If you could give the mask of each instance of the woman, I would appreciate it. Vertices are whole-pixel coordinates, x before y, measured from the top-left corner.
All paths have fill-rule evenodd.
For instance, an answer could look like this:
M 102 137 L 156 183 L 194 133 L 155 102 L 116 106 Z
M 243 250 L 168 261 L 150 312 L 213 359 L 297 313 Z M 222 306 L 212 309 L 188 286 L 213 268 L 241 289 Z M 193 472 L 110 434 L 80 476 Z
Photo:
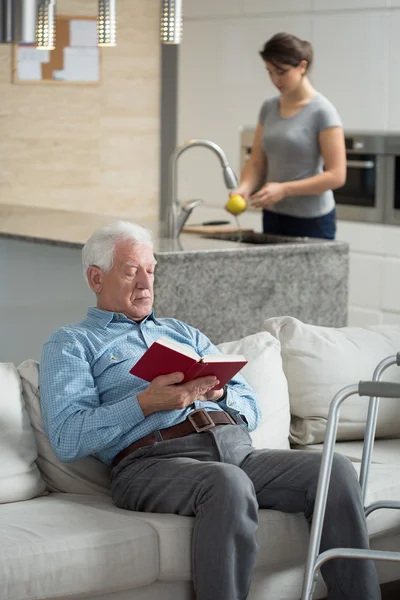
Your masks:
M 263 233 L 334 239 L 336 230 L 335 205 L 332 191 L 344 184 L 346 176 L 346 155 L 343 130 L 340 118 L 334 106 L 321 94 L 314 89 L 309 80 L 307 74 L 312 63 L 313 53 L 311 44 L 287 33 L 279 33 L 266 42 L 260 54 L 264 61 L 272 82 L 281 94 L 267 100 L 262 105 L 251 154 L 244 168 L 239 186 L 234 192 L 243 196 L 247 201 L 249 206 L 263 209 Z

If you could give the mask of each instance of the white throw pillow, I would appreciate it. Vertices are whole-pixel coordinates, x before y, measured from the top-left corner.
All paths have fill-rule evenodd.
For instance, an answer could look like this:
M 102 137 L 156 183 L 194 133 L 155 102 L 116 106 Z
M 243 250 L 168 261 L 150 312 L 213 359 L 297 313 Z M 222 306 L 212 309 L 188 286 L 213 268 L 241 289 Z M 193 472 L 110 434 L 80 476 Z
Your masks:
M 265 332 L 259 332 L 239 340 L 220 344 L 218 348 L 225 354 L 243 354 L 249 362 L 240 372 L 256 393 L 262 414 L 262 419 L 257 429 L 251 435 L 255 448 L 289 449 L 289 443 L 288 439 L 290 420 L 288 385 L 282 367 L 280 344 L 273 336 Z
M 290 432 L 290 441 L 303 445 L 322 442 L 325 436 L 326 424 L 330 404 L 335 394 L 347 385 L 357 383 L 361 380 L 371 380 L 376 366 L 383 359 L 400 351 L 400 325 L 381 325 L 364 328 L 356 327 L 333 328 L 305 324 L 292 317 L 269 318 L 265 322 L 265 329 L 281 342 L 283 367 L 288 383 L 292 418 Z M 361 398 L 356 395 L 345 400 L 341 408 L 337 440 L 355 440 L 363 438 L 368 408 L 368 398 Z M 400 399 L 381 399 L 377 427 L 377 437 L 400 437 Z M 394 366 L 385 371 L 384 380 L 400 382 L 400 367 Z
M 99 494 L 110 495 L 109 467 L 94 457 L 88 457 L 67 463 L 59 461 L 56 457 L 45 432 L 42 419 L 39 390 L 39 364 L 33 360 L 28 360 L 17 366 L 21 378 L 26 407 L 30 417 L 35 435 L 38 449 L 38 457 L 37 461 L 40 471 L 49 491 L 56 492 L 97 495 Z
M 11 363 L 0 363 L 0 503 L 7 503 L 28 500 L 44 493 L 46 488 L 44 482 L 41 478 L 36 462 L 37 456 L 37 449 L 34 435 L 24 403 L 22 396 L 21 383 L 16 367 Z

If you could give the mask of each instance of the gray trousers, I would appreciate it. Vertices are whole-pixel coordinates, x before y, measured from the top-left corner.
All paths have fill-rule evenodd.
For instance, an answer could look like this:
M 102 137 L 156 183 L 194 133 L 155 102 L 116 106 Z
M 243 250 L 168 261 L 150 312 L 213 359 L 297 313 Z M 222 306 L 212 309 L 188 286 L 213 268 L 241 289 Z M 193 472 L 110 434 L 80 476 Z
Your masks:
M 321 453 L 290 450 L 254 450 L 250 437 L 243 427 L 236 425 L 222 425 L 202 433 L 194 433 L 182 438 L 160 442 L 136 451 L 121 461 L 111 472 L 113 502 L 119 507 L 130 510 L 160 513 L 171 513 L 195 517 L 192 550 L 193 581 L 197 600 L 243 600 L 247 599 L 258 548 L 255 536 L 258 524 L 258 508 L 271 509 L 291 513 L 302 513 L 311 524 L 321 457 Z M 337 547 L 369 548 L 368 538 L 360 490 L 354 469 L 349 460 L 340 455 L 335 454 L 321 545 L 322 550 Z M 381 597 L 378 579 L 373 561 L 334 559 L 322 566 L 322 574 L 328 588 L 328 600 L 377 600 Z

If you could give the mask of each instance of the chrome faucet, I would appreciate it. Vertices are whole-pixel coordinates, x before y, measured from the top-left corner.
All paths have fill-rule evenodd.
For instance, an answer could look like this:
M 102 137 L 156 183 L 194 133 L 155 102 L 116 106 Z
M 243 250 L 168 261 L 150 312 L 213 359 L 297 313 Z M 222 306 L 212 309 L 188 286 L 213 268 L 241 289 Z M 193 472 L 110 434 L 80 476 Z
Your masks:
M 235 189 L 238 185 L 238 181 L 235 174 L 229 165 L 226 155 L 220 147 L 215 143 L 211 141 L 203 139 L 192 139 L 176 147 L 172 153 L 169 160 L 168 181 L 168 204 L 166 228 L 166 237 L 174 238 L 178 238 L 184 224 L 192 211 L 203 200 L 195 200 L 186 202 L 181 205 L 177 199 L 177 160 L 182 153 L 189 148 L 197 146 L 201 146 L 211 149 L 218 157 L 222 167 L 225 184 L 228 189 Z

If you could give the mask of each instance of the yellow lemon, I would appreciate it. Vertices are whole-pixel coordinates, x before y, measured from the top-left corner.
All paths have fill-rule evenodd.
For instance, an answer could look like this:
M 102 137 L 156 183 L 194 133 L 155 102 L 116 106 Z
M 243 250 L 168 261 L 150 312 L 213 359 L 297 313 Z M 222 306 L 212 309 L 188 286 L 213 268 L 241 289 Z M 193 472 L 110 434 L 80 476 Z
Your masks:
M 235 195 L 230 196 L 224 208 L 233 215 L 237 215 L 243 212 L 247 207 L 246 200 L 242 196 L 238 194 L 233 194 Z

